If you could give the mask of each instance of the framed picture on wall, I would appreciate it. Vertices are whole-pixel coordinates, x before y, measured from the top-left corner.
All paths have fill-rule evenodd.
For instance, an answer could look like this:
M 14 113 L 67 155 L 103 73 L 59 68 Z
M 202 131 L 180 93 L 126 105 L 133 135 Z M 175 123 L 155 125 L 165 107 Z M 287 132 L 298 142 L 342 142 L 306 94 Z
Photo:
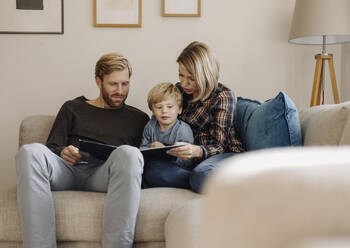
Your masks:
M 64 0 L 0 0 L 0 33 L 11 34 L 64 34 Z
M 94 26 L 97 27 L 141 27 L 141 15 L 142 9 L 141 0 L 94 0 Z
M 201 4 L 200 0 L 162 0 L 162 16 L 167 17 L 200 17 L 201 13 Z

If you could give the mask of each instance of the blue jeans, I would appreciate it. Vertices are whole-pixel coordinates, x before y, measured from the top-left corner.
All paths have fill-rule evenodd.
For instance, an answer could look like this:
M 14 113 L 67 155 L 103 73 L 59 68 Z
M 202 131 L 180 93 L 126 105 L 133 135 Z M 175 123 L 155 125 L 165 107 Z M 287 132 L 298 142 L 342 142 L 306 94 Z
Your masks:
M 235 155 L 236 153 L 232 153 L 227 153 L 215 155 L 203 161 L 196 166 L 193 170 L 189 170 L 181 167 L 175 161 L 161 160 L 148 161 L 144 168 L 143 179 L 143 187 L 170 187 L 190 189 L 195 192 L 199 193 L 206 178 L 212 171 L 220 166 L 222 160 Z

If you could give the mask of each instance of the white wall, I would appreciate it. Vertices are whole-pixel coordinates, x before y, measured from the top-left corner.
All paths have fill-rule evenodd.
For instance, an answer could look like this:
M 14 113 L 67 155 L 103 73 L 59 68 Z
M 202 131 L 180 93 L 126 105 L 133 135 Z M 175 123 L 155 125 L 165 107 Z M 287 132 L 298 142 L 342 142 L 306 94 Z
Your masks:
M 15 182 L 14 158 L 17 148 L 19 123 L 25 116 L 36 114 L 56 114 L 63 101 L 82 95 L 92 98 L 96 97 L 98 92 L 93 79 L 94 64 L 103 53 L 114 51 L 122 52 L 131 61 L 135 73 L 132 78 L 131 91 L 127 102 L 146 111 L 146 95 L 151 86 L 162 81 L 177 81 L 177 66 L 175 61 L 177 56 L 188 43 L 194 40 L 203 41 L 211 46 L 221 63 L 221 81 L 234 90 L 238 96 L 262 100 L 274 97 L 280 90 L 284 90 L 295 102 L 298 108 L 305 108 L 309 105 L 314 69 L 314 55 L 320 51 L 320 47 L 294 45 L 287 42 L 294 5 L 294 0 L 249 0 L 245 1 L 231 0 L 202 0 L 202 18 L 181 18 L 161 17 L 161 0 L 143 0 L 143 21 L 142 28 L 93 28 L 93 14 L 92 1 L 80 0 L 69 1 L 65 0 L 65 35 L 10 35 L 0 34 L 0 74 L 1 78 L 0 105 L 1 120 L 0 137 L 0 186 L 9 185 Z M 335 54 L 335 64 L 339 83 L 341 78 L 341 64 L 340 47 L 335 46 L 328 49 Z

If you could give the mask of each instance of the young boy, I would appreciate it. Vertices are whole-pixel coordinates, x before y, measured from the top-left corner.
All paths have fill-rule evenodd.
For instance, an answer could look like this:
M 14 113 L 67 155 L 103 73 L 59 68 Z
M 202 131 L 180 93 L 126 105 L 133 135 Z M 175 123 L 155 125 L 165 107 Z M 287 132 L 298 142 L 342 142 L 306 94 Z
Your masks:
M 141 144 L 141 148 L 146 147 L 161 147 L 167 145 L 172 145 L 176 142 L 182 142 L 193 143 L 194 140 L 192 131 L 189 125 L 177 118 L 182 110 L 182 95 L 179 89 L 172 83 L 160 83 L 152 88 L 148 95 L 148 105 L 153 114 L 152 118 L 146 125 L 143 132 L 143 136 Z M 161 159 L 163 160 L 152 160 L 148 161 L 144 169 L 143 178 L 143 183 L 148 187 L 170 187 L 189 188 L 189 174 L 192 164 L 192 160 L 183 160 L 179 158 L 173 158 L 176 160 Z M 164 174 L 158 173 L 157 167 L 171 166 L 170 173 Z

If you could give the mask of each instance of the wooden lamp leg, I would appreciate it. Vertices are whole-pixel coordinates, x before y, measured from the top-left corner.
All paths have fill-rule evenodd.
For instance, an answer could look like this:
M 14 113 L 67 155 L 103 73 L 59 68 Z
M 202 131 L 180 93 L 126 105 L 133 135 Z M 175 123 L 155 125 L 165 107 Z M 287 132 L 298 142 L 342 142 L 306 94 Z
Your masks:
M 331 57 L 328 62 L 329 64 L 330 75 L 332 86 L 334 101 L 334 103 L 338 104 L 340 102 L 339 99 L 338 91 L 336 81 L 335 71 L 333 61 L 333 57 Z
M 335 104 L 338 104 L 340 102 L 339 99 L 338 91 L 336 81 L 335 71 L 333 61 L 333 55 L 331 54 L 319 54 L 315 56 L 316 61 L 316 65 L 312 93 L 310 105 L 310 107 L 317 105 L 320 105 L 321 87 L 321 81 L 323 76 L 324 78 L 324 75 L 322 75 L 323 63 L 324 60 L 328 60 L 330 75 L 332 86 L 334 101 Z
M 322 63 L 322 57 L 318 55 L 316 55 L 316 65 L 314 79 L 313 87 L 312 91 L 312 95 L 310 105 L 310 107 L 321 104 L 320 103 L 321 87 Z

